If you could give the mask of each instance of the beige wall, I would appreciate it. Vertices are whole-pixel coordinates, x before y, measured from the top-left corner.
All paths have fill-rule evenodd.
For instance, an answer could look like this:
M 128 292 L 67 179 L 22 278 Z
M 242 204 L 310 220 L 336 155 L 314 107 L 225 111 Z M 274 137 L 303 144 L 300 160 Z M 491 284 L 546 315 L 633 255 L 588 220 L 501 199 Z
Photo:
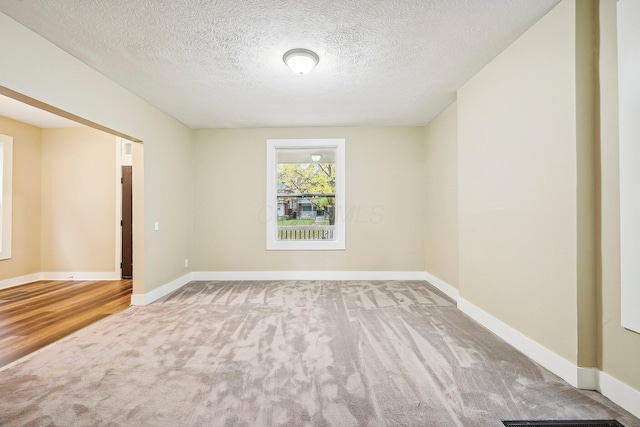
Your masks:
M 457 104 L 455 102 L 425 127 L 424 137 L 425 151 L 424 155 L 425 185 L 425 268 L 428 273 L 457 288 L 458 284 L 458 179 L 457 136 Z
M 577 288 L 578 366 L 593 367 L 597 366 L 597 347 L 598 317 L 596 267 L 596 156 L 599 139 L 598 105 L 596 93 L 598 86 L 598 61 L 597 46 L 599 37 L 598 32 L 598 0 L 576 1 L 576 137 L 577 197 L 576 201 L 577 221 Z
M 0 261 L 0 280 L 19 277 L 42 272 L 115 272 L 116 192 L 115 137 L 89 128 L 63 129 L 43 129 L 0 116 L 0 132 L 14 137 L 13 252 L 11 260 Z
M 619 174 L 617 72 L 616 27 L 616 0 L 602 0 L 600 9 L 601 47 L 600 73 L 601 129 L 601 204 L 600 208 L 601 220 L 601 305 L 602 309 L 601 342 L 601 369 L 606 373 L 640 391 L 640 371 L 638 360 L 640 353 L 640 335 L 622 328 L 620 312 L 621 303 L 620 284 L 620 217 Z
M 144 198 L 140 197 L 135 201 L 135 195 L 140 195 L 144 194 L 144 154 L 143 145 L 137 143 L 132 145 L 132 161 L 133 165 L 132 172 L 132 190 L 134 195 L 133 212 L 133 219 L 134 229 L 144 229 L 145 220 L 144 215 Z M 133 278 L 134 276 L 133 291 L 136 294 L 145 294 L 144 276 L 144 253 L 145 243 L 143 238 L 145 234 L 133 232 Z
M 640 349 L 640 335 L 620 326 L 620 225 L 616 24 L 616 0 L 601 0 L 600 5 L 600 66 L 594 77 L 590 45 L 594 34 L 592 8 L 598 3 L 566 1 L 464 87 L 459 93 L 460 125 L 460 216 L 461 296 L 556 352 L 579 366 L 592 366 L 640 391 L 640 371 L 637 360 Z M 429 144 L 455 134 L 446 132 L 449 111 L 445 111 L 425 129 L 427 182 L 445 178 L 441 165 L 430 165 Z M 550 54 L 544 61 L 539 60 L 549 43 L 552 36 L 565 58 Z M 559 272 L 572 281 L 567 287 L 563 282 L 540 276 Z M 552 307 L 568 309 L 571 315 L 568 319 L 553 314 Z M 571 53 L 571 34 L 573 22 L 578 36 L 575 53 Z M 429 222 L 427 218 L 425 252 L 430 253 Z M 540 186 L 539 191 L 513 191 L 528 185 Z M 427 190 L 426 216 L 430 219 L 429 206 L 430 194 Z M 501 303 L 515 304 L 518 310 L 500 307 Z M 541 240 L 530 235 L 530 229 L 542 233 Z M 438 153 L 443 162 L 454 154 Z M 551 86 L 552 90 L 541 90 L 538 82 Z M 427 256 L 427 271 L 435 270 L 441 264 L 430 266 Z M 573 59 L 577 62 L 575 71 L 567 62 Z M 600 91 L 598 107 L 597 78 L 598 70 Z M 493 211 L 483 197 L 495 204 Z M 531 48 L 531 37 L 539 39 Z M 522 258 L 538 264 L 526 265 Z M 559 244 L 566 253 L 555 250 Z M 514 241 L 508 245 L 510 231 Z M 569 173 L 562 173 L 563 165 Z
M 41 203 L 40 199 L 41 175 L 40 170 L 41 148 L 40 140 L 41 136 L 40 128 L 0 116 L 0 134 L 8 135 L 13 137 L 13 167 L 12 258 L 0 261 L 0 280 L 33 274 L 40 272 L 40 221 Z
M 459 288 L 461 297 L 511 326 L 571 362 L 577 365 L 577 248 L 576 137 L 575 4 L 571 1 L 564 1 L 551 11 L 499 56 L 462 87 L 458 93 L 459 181 Z
M 194 266 L 195 271 L 273 271 L 306 270 L 357 271 L 424 271 L 423 221 L 423 206 L 424 196 L 423 137 L 421 128 L 340 128 L 201 130 L 196 131 L 195 160 L 195 205 Z M 265 224 L 266 158 L 266 140 L 280 138 L 317 138 L 338 137 L 346 138 L 346 251 L 266 251 Z
M 145 219 L 134 224 L 134 252 L 138 255 L 134 262 L 134 293 L 148 292 L 184 275 L 189 270 L 184 268 L 184 259 L 190 256 L 193 214 L 192 131 L 175 119 L 162 112 L 5 15 L 0 13 L 0 40 L 10 40 L 10 43 L 0 43 L 0 55 L 3 59 L 3 65 L 0 69 L 0 81 L 3 86 L 81 117 L 144 141 L 144 194 L 136 193 L 141 187 L 134 184 L 134 210 Z M 155 233 L 152 226 L 155 221 L 161 222 L 161 229 Z
M 42 143 L 41 198 L 42 202 L 41 231 L 41 270 L 47 272 L 115 272 L 116 194 L 116 137 L 90 128 L 74 128 L 70 129 L 42 129 Z

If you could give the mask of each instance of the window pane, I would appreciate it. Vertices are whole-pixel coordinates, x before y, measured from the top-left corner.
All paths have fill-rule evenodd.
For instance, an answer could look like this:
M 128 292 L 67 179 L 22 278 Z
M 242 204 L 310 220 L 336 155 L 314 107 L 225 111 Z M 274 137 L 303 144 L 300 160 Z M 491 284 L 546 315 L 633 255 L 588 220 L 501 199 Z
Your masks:
M 276 241 L 335 241 L 336 177 L 335 162 L 336 150 L 332 148 L 293 148 L 291 149 L 277 149 L 277 232 Z

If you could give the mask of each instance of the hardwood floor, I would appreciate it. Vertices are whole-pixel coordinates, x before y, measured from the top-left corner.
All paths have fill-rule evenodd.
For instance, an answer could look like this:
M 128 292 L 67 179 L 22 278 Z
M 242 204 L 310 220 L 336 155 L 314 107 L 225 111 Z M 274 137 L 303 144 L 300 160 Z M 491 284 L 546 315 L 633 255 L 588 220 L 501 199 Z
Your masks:
M 90 324 L 129 307 L 132 290 L 132 280 L 123 280 L 119 281 L 39 281 L 11 288 L 0 290 L 0 368 L 24 356 L 56 341 Z

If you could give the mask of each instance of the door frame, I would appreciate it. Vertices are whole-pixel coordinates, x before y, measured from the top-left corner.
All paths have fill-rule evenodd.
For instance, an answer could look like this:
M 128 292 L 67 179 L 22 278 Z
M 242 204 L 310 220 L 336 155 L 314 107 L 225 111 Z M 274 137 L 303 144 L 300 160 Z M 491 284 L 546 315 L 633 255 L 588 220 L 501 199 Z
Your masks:
M 123 195 L 122 186 L 122 166 L 133 166 L 132 154 L 132 150 L 127 151 L 126 146 L 130 144 L 131 150 L 133 142 L 120 137 L 116 137 L 115 150 L 116 184 L 115 223 L 115 271 L 118 275 L 119 279 L 122 278 L 122 269 L 121 265 L 122 259 L 122 229 L 121 225 L 122 217 L 122 199 Z M 132 245 L 132 254 L 133 252 L 133 243 Z

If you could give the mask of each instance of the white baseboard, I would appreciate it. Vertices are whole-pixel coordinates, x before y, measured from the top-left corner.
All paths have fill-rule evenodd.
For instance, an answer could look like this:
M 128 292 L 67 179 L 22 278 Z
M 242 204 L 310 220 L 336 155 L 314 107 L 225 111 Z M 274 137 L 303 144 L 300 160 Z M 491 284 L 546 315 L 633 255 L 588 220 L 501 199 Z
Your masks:
M 8 279 L 0 280 L 0 289 L 9 288 L 41 280 L 113 280 L 120 280 L 120 274 L 115 272 L 40 272 Z
M 428 273 L 424 273 L 426 276 L 426 280 L 432 285 L 448 296 L 455 301 L 458 301 L 459 293 L 458 289 L 439 278 L 427 272 Z
M 41 273 L 34 273 L 32 274 L 26 275 L 8 279 L 0 280 L 0 289 L 8 288 L 17 286 L 41 280 Z
M 574 387 L 587 386 L 591 389 L 597 389 L 597 380 L 594 380 L 593 369 L 588 369 L 580 368 L 503 322 L 459 296 L 457 305 L 460 310 L 501 338 L 518 350 L 541 365 L 566 381 Z
M 192 273 L 188 273 L 156 289 L 144 294 L 132 294 L 131 299 L 131 305 L 142 306 L 147 305 L 175 291 L 193 280 Z
M 404 271 L 244 271 L 240 272 L 192 272 L 192 280 L 197 281 L 221 281 L 234 280 L 238 281 L 259 280 L 369 280 L 426 280 L 426 276 L 424 272 Z
M 89 280 L 93 281 L 104 280 L 120 280 L 121 276 L 120 273 L 114 272 L 42 272 L 39 280 Z
M 585 368 L 577 366 L 479 308 L 463 298 L 458 297 L 458 308 L 465 313 L 524 354 L 561 378 L 571 385 L 579 389 L 596 390 L 609 399 L 634 415 L 640 418 L 640 391 L 633 388 L 595 368 Z
M 640 418 L 640 391 L 637 390 L 614 378 L 604 372 L 599 372 L 599 391 L 605 396 L 618 405 L 624 408 L 635 416 Z
M 588 368 L 580 367 L 573 365 L 577 372 L 577 376 L 576 379 L 577 383 L 576 387 L 580 389 L 589 390 L 599 390 L 600 382 L 600 372 L 597 368 L 593 367 Z

